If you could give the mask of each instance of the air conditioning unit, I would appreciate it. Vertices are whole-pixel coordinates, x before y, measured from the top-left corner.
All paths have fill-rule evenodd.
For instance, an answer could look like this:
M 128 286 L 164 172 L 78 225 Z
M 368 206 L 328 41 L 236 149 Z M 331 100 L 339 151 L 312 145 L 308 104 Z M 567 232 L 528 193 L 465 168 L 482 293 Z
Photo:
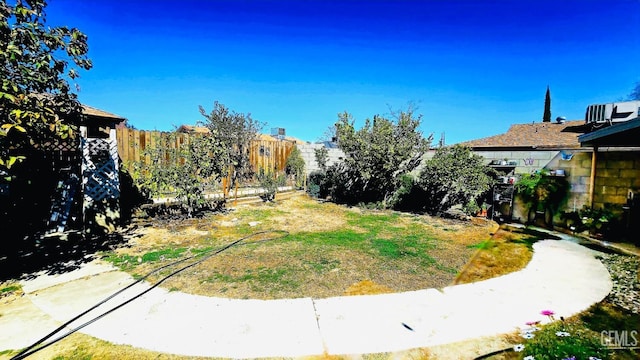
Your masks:
M 585 116 L 585 122 L 589 124 L 610 124 L 622 122 L 634 119 L 639 117 L 640 109 L 640 101 L 629 101 L 625 102 L 621 102 L 613 103 L 588 105 Z
M 279 139 L 284 139 L 286 134 L 285 132 L 285 128 L 281 128 L 277 127 L 279 128 L 271 128 L 271 136 L 272 136 Z

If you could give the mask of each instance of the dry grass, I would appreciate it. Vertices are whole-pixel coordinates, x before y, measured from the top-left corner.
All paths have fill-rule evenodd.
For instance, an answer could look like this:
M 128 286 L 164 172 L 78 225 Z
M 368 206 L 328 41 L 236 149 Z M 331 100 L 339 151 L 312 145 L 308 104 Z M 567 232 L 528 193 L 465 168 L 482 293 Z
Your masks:
M 29 359 L 40 360 L 69 360 L 92 359 L 147 360 L 155 359 L 166 360 L 174 360 L 223 359 L 221 358 L 185 356 L 161 353 L 144 349 L 137 348 L 126 345 L 117 345 L 80 333 L 76 333 L 63 340 L 29 357 Z M 264 360 L 403 360 L 448 360 L 471 359 L 490 352 L 510 347 L 513 342 L 507 337 L 497 336 L 495 337 L 486 337 L 448 344 L 439 345 L 426 348 L 420 348 L 388 353 L 377 353 L 357 355 L 331 355 L 327 354 L 295 358 L 265 358 Z M 9 359 L 18 352 L 0 354 L 0 360 Z M 498 356 L 491 359 L 496 360 L 504 358 Z
M 530 246 L 532 242 L 538 239 L 538 237 L 533 237 L 525 231 L 515 231 L 504 227 L 497 230 L 490 239 L 476 244 L 478 251 L 458 275 L 453 284 L 469 283 L 492 278 L 523 269 L 529 262 L 532 256 L 532 252 Z
M 495 229 L 495 223 L 480 219 L 472 223 L 384 211 L 366 210 L 319 202 L 304 196 L 298 196 L 273 204 L 243 205 L 227 213 L 214 215 L 207 218 L 176 222 L 160 222 L 144 229 L 141 236 L 131 240 L 130 247 L 120 249 L 111 256 L 120 257 L 118 261 L 130 256 L 130 261 L 123 268 L 133 274 L 141 275 L 174 260 L 171 251 L 182 250 L 184 256 L 209 249 L 216 249 L 236 239 L 254 232 L 272 229 L 288 231 L 289 235 L 272 241 L 235 247 L 173 277 L 162 284 L 166 288 L 200 295 L 263 299 L 309 297 L 319 298 L 356 293 L 353 289 L 369 282 L 377 288 L 392 292 L 444 287 L 450 285 L 458 272 L 468 261 L 476 249 L 467 246 L 488 238 Z M 134 259 L 144 259 L 146 254 L 162 251 L 165 260 L 137 263 Z M 170 271 L 168 270 L 149 279 L 153 282 Z

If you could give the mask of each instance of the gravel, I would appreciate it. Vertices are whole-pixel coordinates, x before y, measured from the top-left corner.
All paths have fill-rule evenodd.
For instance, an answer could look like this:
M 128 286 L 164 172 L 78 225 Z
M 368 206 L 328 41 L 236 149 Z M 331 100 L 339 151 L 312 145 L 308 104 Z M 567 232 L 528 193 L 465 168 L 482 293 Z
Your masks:
M 608 300 L 617 305 L 636 314 L 640 313 L 640 275 L 639 270 L 640 264 L 640 260 L 637 256 L 632 256 L 613 254 L 598 254 L 598 257 L 607 268 L 611 276 L 613 283 L 613 287 L 611 292 L 607 297 Z

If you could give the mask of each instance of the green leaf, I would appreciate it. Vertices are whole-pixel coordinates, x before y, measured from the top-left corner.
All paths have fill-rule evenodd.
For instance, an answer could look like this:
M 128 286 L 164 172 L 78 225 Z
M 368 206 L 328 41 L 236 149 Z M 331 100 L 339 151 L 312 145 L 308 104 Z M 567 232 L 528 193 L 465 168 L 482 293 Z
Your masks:
M 0 92 L 0 97 L 6 98 L 12 102 L 16 102 L 16 97 L 8 93 Z

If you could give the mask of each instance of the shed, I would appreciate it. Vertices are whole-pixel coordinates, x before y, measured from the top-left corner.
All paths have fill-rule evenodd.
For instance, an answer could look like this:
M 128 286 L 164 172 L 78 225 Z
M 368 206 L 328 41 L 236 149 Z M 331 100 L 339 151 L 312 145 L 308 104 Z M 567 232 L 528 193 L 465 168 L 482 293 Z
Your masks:
M 53 195 L 49 219 L 47 223 L 48 232 L 60 232 L 68 229 L 68 220 L 77 215 L 74 213 L 79 210 L 84 229 L 89 232 L 101 229 L 108 232 L 114 230 L 119 217 L 119 200 L 120 192 L 119 169 L 116 135 L 116 126 L 125 122 L 126 118 L 86 105 L 82 105 L 82 116 L 79 123 L 80 135 L 79 139 L 68 139 L 55 145 L 55 150 L 65 155 L 60 157 L 65 159 L 64 166 L 55 166 L 58 173 L 57 185 Z M 80 202 L 81 209 L 74 210 L 74 204 Z

